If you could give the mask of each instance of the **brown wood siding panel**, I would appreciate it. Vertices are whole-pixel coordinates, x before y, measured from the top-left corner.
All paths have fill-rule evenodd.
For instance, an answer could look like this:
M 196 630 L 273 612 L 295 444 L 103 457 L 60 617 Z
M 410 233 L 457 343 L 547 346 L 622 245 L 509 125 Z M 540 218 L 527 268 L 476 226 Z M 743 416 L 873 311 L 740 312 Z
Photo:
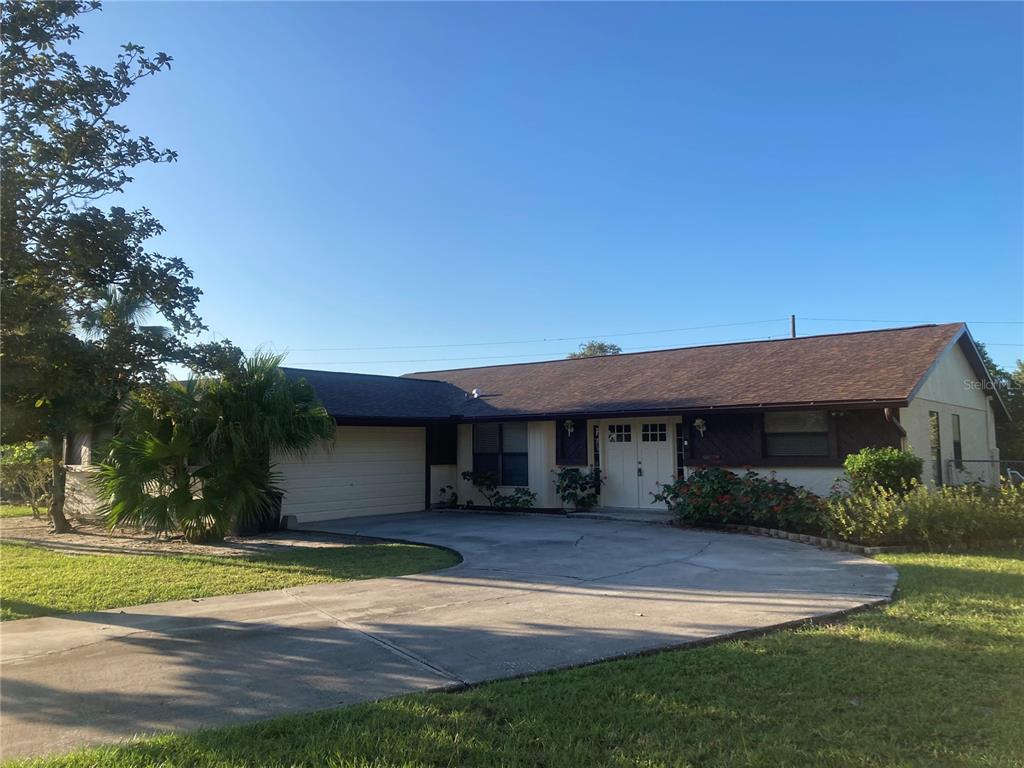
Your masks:
M 853 410 L 845 412 L 836 418 L 838 429 L 838 443 L 839 457 L 843 458 L 866 447 L 900 447 L 901 442 L 899 428 L 894 424 L 886 420 L 883 409 Z
M 457 463 L 457 424 L 440 424 L 427 427 L 427 465 L 444 465 Z
M 588 462 L 588 445 L 587 422 L 582 419 L 562 420 L 556 421 L 556 466 L 586 466 Z M 573 425 L 571 436 L 565 428 L 566 421 L 571 421 Z
M 694 420 L 690 420 L 690 449 L 688 463 L 692 465 L 697 464 L 739 466 L 761 463 L 763 418 L 760 414 L 733 414 L 711 413 L 696 416 L 704 420 L 706 427 L 703 437 L 692 425 Z

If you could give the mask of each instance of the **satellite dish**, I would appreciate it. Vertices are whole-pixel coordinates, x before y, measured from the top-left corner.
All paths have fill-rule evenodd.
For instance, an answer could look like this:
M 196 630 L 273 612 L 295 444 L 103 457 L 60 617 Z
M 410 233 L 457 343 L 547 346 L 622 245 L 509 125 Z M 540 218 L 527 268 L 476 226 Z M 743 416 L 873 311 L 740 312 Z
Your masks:
M 480 394 L 478 387 L 471 390 L 471 397 L 475 399 L 479 398 Z

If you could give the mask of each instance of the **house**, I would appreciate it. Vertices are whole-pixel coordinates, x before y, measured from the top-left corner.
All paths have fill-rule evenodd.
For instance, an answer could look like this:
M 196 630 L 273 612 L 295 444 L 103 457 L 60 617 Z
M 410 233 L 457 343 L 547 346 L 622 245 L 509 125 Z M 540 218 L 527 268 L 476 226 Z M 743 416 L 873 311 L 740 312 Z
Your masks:
M 338 425 L 335 443 L 300 460 L 276 456 L 285 491 L 282 514 L 299 522 L 348 516 L 419 511 L 439 501 L 442 488 L 454 487 L 461 501 L 484 502 L 480 493 L 461 477 L 466 470 L 493 470 L 504 487 L 529 487 L 541 508 L 560 507 L 552 471 L 561 466 L 599 467 L 603 477 L 600 502 L 605 507 L 647 508 L 657 487 L 702 466 L 749 467 L 824 494 L 842 473 L 842 459 L 866 446 L 906 447 L 924 459 L 924 483 L 998 482 L 999 458 L 993 423 L 1008 416 L 965 324 L 948 324 L 753 342 L 723 344 L 601 357 L 423 372 L 395 377 L 286 368 L 288 375 L 308 380 Z

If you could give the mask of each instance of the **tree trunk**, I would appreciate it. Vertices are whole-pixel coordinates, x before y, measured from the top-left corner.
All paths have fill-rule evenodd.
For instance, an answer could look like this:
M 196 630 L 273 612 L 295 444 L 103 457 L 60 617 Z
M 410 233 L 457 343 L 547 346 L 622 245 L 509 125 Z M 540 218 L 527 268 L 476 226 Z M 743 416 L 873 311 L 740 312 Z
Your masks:
M 63 459 L 63 435 L 51 435 L 48 439 L 52 455 L 52 491 L 49 511 L 49 515 L 53 528 L 54 533 L 70 533 L 73 529 L 64 514 L 66 478 L 66 469 Z

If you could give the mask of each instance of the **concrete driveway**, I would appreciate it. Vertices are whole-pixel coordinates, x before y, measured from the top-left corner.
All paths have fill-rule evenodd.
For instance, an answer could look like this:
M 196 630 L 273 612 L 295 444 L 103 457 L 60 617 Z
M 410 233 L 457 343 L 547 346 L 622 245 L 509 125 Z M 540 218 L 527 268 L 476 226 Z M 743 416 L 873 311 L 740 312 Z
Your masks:
M 319 585 L 262 593 L 157 604 L 119 610 L 8 622 L 0 628 L 2 691 L 0 734 L 4 757 L 55 752 L 144 733 L 195 728 L 378 699 L 413 691 L 458 686 L 689 643 L 835 613 L 888 599 L 897 580 L 893 569 L 876 561 L 781 540 L 623 522 L 559 517 L 426 513 L 386 517 L 349 519 L 316 525 L 315 529 L 444 545 L 462 553 L 464 563 L 440 572 L 385 579 Z

